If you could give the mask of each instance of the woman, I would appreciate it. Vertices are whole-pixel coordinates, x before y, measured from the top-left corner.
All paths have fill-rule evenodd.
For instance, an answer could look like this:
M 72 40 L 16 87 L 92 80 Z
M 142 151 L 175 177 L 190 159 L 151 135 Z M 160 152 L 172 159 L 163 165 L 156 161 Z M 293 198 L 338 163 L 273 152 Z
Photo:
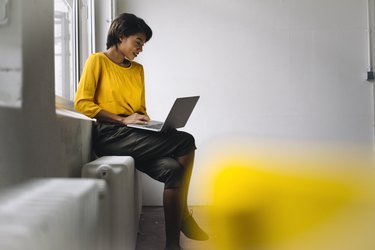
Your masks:
M 132 14 L 123 13 L 112 22 L 107 37 L 107 51 L 90 55 L 87 61 L 80 80 L 75 100 L 75 109 L 80 112 L 92 118 L 96 118 L 97 122 L 94 128 L 94 150 L 98 156 L 111 155 L 128 155 L 134 158 L 136 168 L 157 180 L 165 183 L 163 194 L 163 200 L 165 219 L 166 241 L 166 249 L 181 249 L 179 241 L 181 231 L 189 238 L 197 240 L 205 240 L 209 237 L 195 222 L 188 210 L 187 201 L 188 189 L 194 161 L 195 141 L 190 134 L 180 131 L 174 130 L 163 133 L 157 133 L 150 131 L 135 129 L 125 126 L 132 123 L 145 124 L 150 120 L 146 110 L 143 66 L 133 61 L 142 50 L 143 46 L 152 37 L 152 29 L 141 19 Z

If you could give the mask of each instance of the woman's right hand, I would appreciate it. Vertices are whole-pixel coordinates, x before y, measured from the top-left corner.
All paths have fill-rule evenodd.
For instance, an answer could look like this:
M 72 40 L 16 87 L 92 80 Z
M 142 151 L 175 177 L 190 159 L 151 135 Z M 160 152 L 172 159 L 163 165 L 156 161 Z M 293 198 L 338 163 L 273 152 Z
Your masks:
M 131 115 L 126 117 L 123 117 L 122 122 L 124 125 L 133 124 L 147 124 L 150 119 L 147 115 L 139 114 L 140 113 L 135 113 Z

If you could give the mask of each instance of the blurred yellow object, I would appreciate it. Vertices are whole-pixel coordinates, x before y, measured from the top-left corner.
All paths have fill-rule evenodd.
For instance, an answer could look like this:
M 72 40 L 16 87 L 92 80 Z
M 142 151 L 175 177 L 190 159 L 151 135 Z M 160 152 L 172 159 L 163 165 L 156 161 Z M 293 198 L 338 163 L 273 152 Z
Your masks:
M 212 187 L 212 208 L 210 212 L 210 219 L 214 236 L 215 249 L 222 250 L 348 250 L 375 250 L 373 233 L 375 225 L 375 196 L 373 166 L 369 166 L 368 162 L 334 154 L 330 157 L 325 156 L 313 158 L 303 158 L 297 159 L 274 157 L 243 157 L 231 154 L 228 158 L 221 157 L 215 164 L 218 170 L 213 180 Z

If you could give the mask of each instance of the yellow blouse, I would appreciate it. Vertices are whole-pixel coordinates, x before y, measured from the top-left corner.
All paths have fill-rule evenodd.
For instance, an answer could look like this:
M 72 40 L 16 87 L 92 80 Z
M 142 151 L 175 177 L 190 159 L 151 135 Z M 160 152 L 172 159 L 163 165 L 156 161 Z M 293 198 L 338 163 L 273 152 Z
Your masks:
M 90 55 L 86 62 L 75 97 L 74 107 L 77 111 L 93 119 L 101 110 L 104 110 L 119 115 L 130 115 L 137 112 L 146 114 L 145 97 L 144 76 L 143 65 L 132 61 L 130 68 L 125 68 L 113 62 L 102 52 Z

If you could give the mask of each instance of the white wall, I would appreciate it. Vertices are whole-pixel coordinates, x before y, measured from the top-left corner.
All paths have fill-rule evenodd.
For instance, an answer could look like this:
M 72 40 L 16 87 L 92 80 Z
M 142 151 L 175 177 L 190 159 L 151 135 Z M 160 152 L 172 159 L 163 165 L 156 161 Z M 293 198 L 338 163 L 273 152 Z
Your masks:
M 146 45 L 139 61 L 145 66 L 148 110 L 153 118 L 163 119 L 175 97 L 200 94 L 201 98 L 185 130 L 195 135 L 198 147 L 196 165 L 191 185 L 190 200 L 192 204 L 204 203 L 197 180 L 203 178 L 205 154 L 217 139 L 226 136 L 249 138 L 287 139 L 354 142 L 373 146 L 373 85 L 365 81 L 367 66 L 366 0 L 269 0 L 265 1 L 251 0 L 195 0 L 183 1 L 165 0 L 155 1 L 139 0 L 135 1 L 125 0 L 118 3 L 118 12 L 132 12 L 143 18 L 153 28 L 154 36 Z M 160 204 L 162 185 L 145 179 L 145 204 Z
M 140 59 L 146 69 L 147 99 L 149 111 L 153 118 L 163 119 L 176 96 L 200 94 L 201 98 L 185 130 L 195 135 L 198 147 L 196 163 L 190 191 L 190 204 L 205 204 L 199 183 L 206 177 L 206 162 L 213 144 L 223 137 L 241 137 L 243 141 L 250 141 L 255 138 L 303 139 L 326 140 L 356 142 L 371 146 L 373 142 L 373 85 L 364 80 L 367 68 L 366 1 L 352 0 L 347 1 L 299 0 L 235 0 L 228 3 L 222 0 L 158 1 L 118 1 L 118 11 L 134 12 L 145 19 L 153 29 L 154 37 L 145 47 Z M 13 65 L 0 64 L 22 70 L 21 83 L 16 85 L 14 100 L 22 99 L 14 108 L 0 107 L 0 189 L 32 177 L 78 175 L 79 167 L 87 160 L 89 140 L 88 121 L 69 121 L 64 118 L 57 119 L 54 108 L 53 29 L 53 6 L 50 0 L 21 1 L 11 0 L 13 12 L 9 26 L 0 26 L 0 51 L 2 63 L 12 61 Z M 145 177 L 144 193 L 146 206 L 161 204 L 162 185 Z M 10 85 L 1 85 L 0 90 L 3 94 Z M 213 120 L 218 125 L 212 126 Z
M 95 0 L 95 48 L 95 52 L 102 51 L 106 50 L 106 42 L 107 34 L 111 21 L 111 1 L 109 0 Z

